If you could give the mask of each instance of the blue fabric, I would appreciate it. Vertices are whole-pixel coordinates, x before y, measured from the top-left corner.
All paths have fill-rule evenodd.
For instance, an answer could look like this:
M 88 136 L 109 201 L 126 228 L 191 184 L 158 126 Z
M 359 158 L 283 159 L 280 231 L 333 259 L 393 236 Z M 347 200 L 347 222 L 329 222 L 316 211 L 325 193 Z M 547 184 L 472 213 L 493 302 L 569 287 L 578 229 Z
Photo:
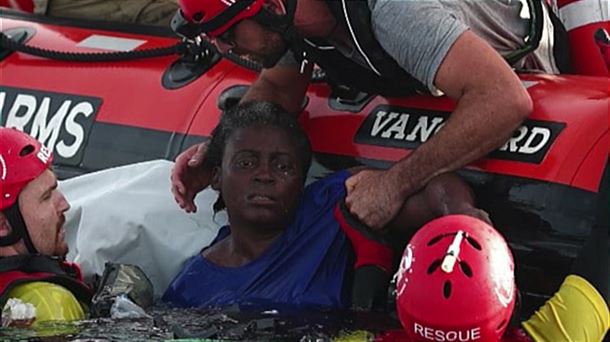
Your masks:
M 261 256 L 244 266 L 232 268 L 222 267 L 213 264 L 198 254 L 186 261 L 182 270 L 174 279 L 163 296 L 163 300 L 173 306 L 182 307 L 223 307 L 236 304 L 241 307 L 268 308 L 345 308 L 349 306 L 349 296 L 343 293 L 346 272 L 351 255 L 351 248 L 333 215 L 333 210 L 337 202 L 345 197 L 344 180 L 350 175 L 345 171 L 341 171 L 313 183 L 306 187 L 293 220 L 286 230 Z M 231 233 L 229 227 L 223 227 L 212 244 L 223 239 Z

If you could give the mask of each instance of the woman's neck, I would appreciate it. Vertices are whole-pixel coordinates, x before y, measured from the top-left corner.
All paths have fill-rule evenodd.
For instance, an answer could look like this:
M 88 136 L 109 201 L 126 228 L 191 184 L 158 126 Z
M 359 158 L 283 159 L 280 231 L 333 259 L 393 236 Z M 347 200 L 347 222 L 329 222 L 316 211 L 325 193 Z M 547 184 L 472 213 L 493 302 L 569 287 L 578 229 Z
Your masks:
M 252 261 L 261 256 L 282 233 L 285 229 L 275 229 L 265 230 L 245 228 L 239 225 L 231 225 L 231 234 L 226 238 L 207 249 L 202 252 L 202 256 L 209 260 L 214 264 L 225 267 L 240 267 Z
M 283 229 L 272 229 L 267 231 L 263 231 L 252 229 L 241 229 L 237 227 L 231 226 L 231 234 L 229 237 L 229 243 L 228 247 L 231 254 L 239 255 L 250 261 L 255 259 L 265 252 L 268 248 L 283 231 Z

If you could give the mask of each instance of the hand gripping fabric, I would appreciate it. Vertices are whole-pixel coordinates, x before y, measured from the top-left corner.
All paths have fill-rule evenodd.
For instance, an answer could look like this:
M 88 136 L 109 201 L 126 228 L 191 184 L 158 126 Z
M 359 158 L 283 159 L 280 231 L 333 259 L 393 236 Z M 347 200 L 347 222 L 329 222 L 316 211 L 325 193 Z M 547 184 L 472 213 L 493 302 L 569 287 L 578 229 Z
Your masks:
M 441 340 L 450 341 L 499 341 L 507 327 L 515 304 L 516 290 L 514 280 L 514 267 L 512 255 L 503 237 L 493 228 L 484 222 L 469 216 L 459 215 L 450 215 L 430 221 L 417 232 L 405 249 L 399 268 L 396 290 L 397 296 L 397 309 L 400 320 L 409 337 L 415 341 Z

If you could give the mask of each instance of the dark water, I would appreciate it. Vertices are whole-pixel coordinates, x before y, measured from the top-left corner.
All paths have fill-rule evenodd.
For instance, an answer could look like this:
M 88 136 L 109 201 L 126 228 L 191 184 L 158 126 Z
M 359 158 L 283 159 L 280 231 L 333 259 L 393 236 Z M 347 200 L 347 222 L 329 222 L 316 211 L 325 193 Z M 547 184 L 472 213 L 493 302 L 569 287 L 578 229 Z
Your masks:
M 163 341 L 175 339 L 184 341 L 203 340 L 276 341 L 320 342 L 336 340 L 345 341 L 373 341 L 375 333 L 399 327 L 398 321 L 386 314 L 357 312 L 313 312 L 293 314 L 282 314 L 275 312 L 241 312 L 234 310 L 217 311 L 189 309 L 172 309 L 157 307 L 149 311 L 151 318 L 114 320 L 105 318 L 73 322 L 42 324 L 35 329 L 18 329 L 12 328 L 0 330 L 0 341 Z

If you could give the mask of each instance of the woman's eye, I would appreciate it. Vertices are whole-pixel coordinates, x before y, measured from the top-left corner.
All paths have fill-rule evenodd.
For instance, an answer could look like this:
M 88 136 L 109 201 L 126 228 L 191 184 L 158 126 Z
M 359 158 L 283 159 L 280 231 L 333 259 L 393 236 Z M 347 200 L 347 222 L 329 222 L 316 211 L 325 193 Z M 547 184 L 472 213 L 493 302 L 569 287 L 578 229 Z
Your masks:
M 247 168 L 252 166 L 253 164 L 254 163 L 250 160 L 244 159 L 238 161 L 238 166 L 243 168 Z
M 282 172 L 286 173 L 292 171 L 294 168 L 291 164 L 287 163 L 277 163 L 275 168 L 281 172 Z

